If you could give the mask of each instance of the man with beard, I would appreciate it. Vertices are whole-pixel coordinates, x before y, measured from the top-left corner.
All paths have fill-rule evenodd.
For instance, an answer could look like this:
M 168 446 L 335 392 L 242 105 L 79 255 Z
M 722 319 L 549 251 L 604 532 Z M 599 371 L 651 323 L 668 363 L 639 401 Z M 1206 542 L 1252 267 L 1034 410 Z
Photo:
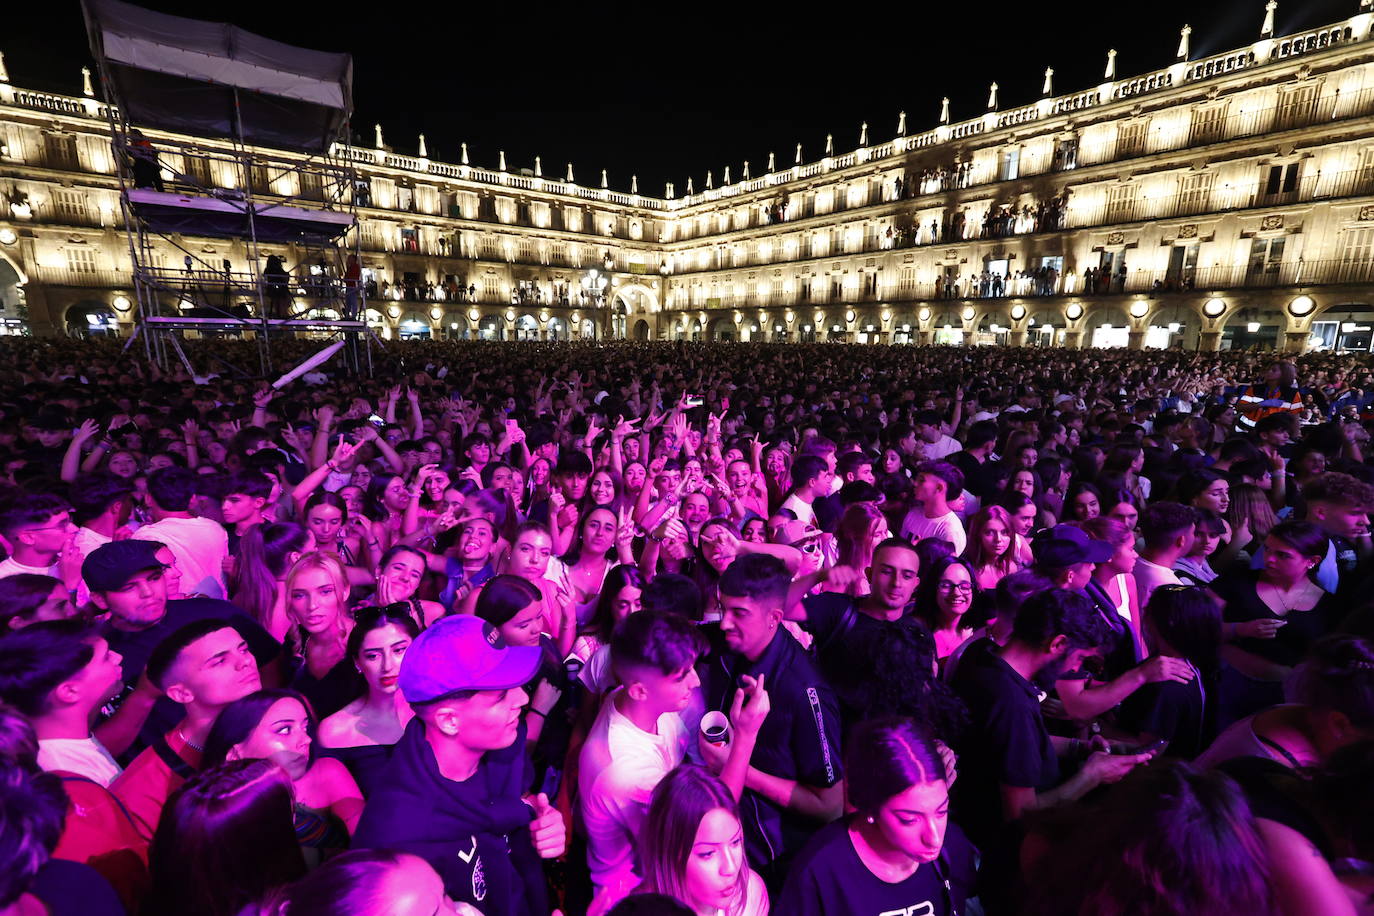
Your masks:
M 1045 693 L 1036 684 L 1051 684 L 1066 672 L 1074 671 L 1107 637 L 1106 626 L 1086 595 L 1054 587 L 1028 598 L 1016 616 L 1010 640 L 1003 648 L 989 643 L 979 651 L 966 652 L 952 685 L 969 710 L 971 725 L 959 749 L 960 777 L 954 789 L 958 818 L 975 845 L 985 849 L 1007 834 L 1003 825 L 1015 821 L 1028 812 L 1075 800 L 1099 785 L 1116 782 L 1152 754 L 1112 755 L 1100 737 L 1090 743 L 1049 735 L 1039 705 Z M 1061 778 L 1060 759 L 1082 764 L 1067 780 Z

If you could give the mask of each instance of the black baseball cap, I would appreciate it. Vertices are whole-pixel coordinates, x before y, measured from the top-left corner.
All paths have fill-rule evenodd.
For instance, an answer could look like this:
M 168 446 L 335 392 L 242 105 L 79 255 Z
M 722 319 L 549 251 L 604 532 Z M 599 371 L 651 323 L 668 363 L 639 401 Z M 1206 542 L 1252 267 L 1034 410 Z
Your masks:
M 99 547 L 87 555 L 82 565 L 82 577 L 90 591 L 100 593 L 118 590 L 127 584 L 135 574 L 144 570 L 165 568 L 165 564 L 158 560 L 156 554 L 164 545 L 153 541 L 129 539 L 110 542 Z
M 1087 562 L 1096 564 L 1106 562 L 1115 552 L 1115 548 L 1111 543 L 1090 538 L 1086 532 L 1074 525 L 1060 524 L 1037 535 L 1032 542 L 1032 551 L 1037 564 L 1051 568 L 1064 568 Z

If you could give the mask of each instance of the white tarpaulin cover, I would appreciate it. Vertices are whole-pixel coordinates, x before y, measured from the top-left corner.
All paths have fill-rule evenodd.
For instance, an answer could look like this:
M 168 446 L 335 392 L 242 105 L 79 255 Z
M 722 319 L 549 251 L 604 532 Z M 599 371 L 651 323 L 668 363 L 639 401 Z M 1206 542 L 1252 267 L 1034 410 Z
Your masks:
M 150 11 L 119 0 L 83 0 L 92 49 L 102 61 L 117 103 L 124 109 L 132 123 L 172 130 L 197 131 L 223 136 L 242 136 L 245 142 L 311 150 L 326 149 L 351 109 L 351 55 L 296 48 L 223 23 L 213 23 Z

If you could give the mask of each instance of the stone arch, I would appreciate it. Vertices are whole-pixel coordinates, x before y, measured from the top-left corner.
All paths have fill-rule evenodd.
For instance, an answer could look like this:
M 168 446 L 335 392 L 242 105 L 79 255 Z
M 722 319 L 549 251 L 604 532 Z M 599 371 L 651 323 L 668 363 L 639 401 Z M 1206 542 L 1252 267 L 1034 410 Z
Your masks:
M 657 292 L 643 283 L 633 282 L 616 287 L 612 298 L 623 301 L 627 316 L 639 312 L 651 313 L 659 311 L 660 304 Z M 646 307 L 637 310 L 634 306 L 638 304 L 638 296 L 643 296 L 647 301 Z
M 1194 298 L 1167 297 L 1164 301 L 1149 300 L 1151 308 L 1138 323 L 1143 332 L 1142 346 L 1146 349 L 1175 349 L 1196 350 L 1201 348 L 1201 337 L 1205 329 L 1209 329 L 1209 321 L 1201 311 L 1200 302 Z
M 1087 310 L 1081 322 L 1083 337 L 1081 345 L 1088 348 L 1125 348 L 1129 346 L 1130 334 L 1133 324 L 1126 307 L 1118 304 L 1096 303 L 1087 306 Z
M 642 318 L 635 321 L 633 328 L 633 339 L 641 341 L 646 341 L 650 339 L 650 330 L 648 322 Z
M 87 338 L 118 335 L 118 320 L 112 306 L 100 300 L 92 299 L 82 299 L 71 304 L 64 311 L 64 322 L 66 333 L 72 337 Z
M 536 340 L 540 338 L 540 323 L 535 315 L 527 313 L 522 313 L 516 319 L 513 327 L 514 339 L 519 340 Z
M 1219 348 L 1225 350 L 1277 350 L 1282 348 L 1289 317 L 1280 305 L 1265 300 L 1259 301 L 1237 302 L 1218 318 L 1215 330 L 1220 332 Z
M 489 340 L 505 340 L 505 322 L 503 316 L 497 313 L 491 313 L 481 317 L 478 323 L 477 333 L 478 339 Z
M 1366 328 L 1374 327 L 1374 301 L 1358 299 L 1328 302 L 1313 310 L 1312 315 L 1291 320 L 1295 326 L 1306 325 L 1308 329 L 1304 349 L 1344 352 L 1367 352 L 1374 346 L 1374 335 Z
M 982 309 L 973 324 L 973 343 L 980 345 L 1006 345 L 1009 341 L 1009 336 L 1012 326 L 1009 309 L 1000 305 Z

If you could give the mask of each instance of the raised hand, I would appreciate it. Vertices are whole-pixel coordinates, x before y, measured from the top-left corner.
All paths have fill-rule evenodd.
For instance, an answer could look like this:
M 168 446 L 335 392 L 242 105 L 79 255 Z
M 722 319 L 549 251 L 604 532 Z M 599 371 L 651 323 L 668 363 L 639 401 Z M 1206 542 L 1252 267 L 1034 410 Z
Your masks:
M 276 391 L 268 386 L 267 388 L 259 390 L 253 394 L 252 399 L 256 408 L 261 409 L 265 409 L 269 405 L 276 395 Z
M 100 426 L 94 419 L 87 419 L 81 423 L 74 433 L 73 439 L 77 442 L 83 444 L 96 436 L 100 433 Z M 188 424 L 194 421 L 187 421 Z
M 764 721 L 771 710 L 771 704 L 769 696 L 765 689 L 765 675 L 761 674 L 756 679 L 747 675 L 741 677 L 741 688 L 737 690 L 732 703 L 729 719 L 737 734 L 757 735 Z
M 332 453 L 331 460 L 336 466 L 342 464 L 352 458 L 360 448 L 360 444 L 347 442 L 346 440 L 341 440 Z
M 616 541 L 618 547 L 629 548 L 632 544 L 635 534 L 635 528 L 628 509 L 622 507 L 617 513 L 617 526 Z

